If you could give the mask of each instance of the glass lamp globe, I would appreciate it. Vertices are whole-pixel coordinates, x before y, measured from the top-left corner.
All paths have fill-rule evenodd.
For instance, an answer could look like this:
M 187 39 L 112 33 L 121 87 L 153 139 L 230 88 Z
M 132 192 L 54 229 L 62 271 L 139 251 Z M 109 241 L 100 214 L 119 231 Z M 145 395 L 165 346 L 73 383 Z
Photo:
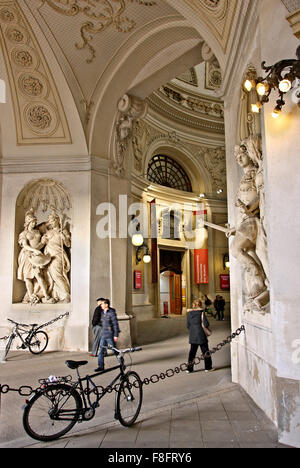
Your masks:
M 151 261 L 151 256 L 149 254 L 145 254 L 143 257 L 143 261 L 145 264 L 149 264 Z
M 133 246 L 138 247 L 142 246 L 144 241 L 143 235 L 141 233 L 137 233 L 132 236 L 132 242 Z

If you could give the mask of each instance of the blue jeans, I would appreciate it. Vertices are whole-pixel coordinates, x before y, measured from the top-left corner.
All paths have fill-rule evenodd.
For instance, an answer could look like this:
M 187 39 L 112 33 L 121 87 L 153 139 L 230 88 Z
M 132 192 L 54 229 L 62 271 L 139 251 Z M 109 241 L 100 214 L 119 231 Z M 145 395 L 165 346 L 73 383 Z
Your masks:
M 106 348 L 103 347 L 106 347 L 108 345 L 115 347 L 115 344 L 113 338 L 101 338 L 100 341 L 100 352 L 98 358 L 98 367 L 105 369 L 104 368 L 104 357 L 106 353 Z M 117 355 L 117 354 L 114 350 L 115 355 Z

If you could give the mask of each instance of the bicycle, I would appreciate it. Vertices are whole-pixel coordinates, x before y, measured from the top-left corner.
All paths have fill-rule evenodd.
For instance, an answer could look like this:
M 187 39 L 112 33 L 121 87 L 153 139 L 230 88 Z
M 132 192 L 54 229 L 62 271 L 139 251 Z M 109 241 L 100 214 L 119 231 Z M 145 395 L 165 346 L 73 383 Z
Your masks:
M 41 354 L 46 348 L 48 344 L 49 339 L 47 333 L 43 331 L 39 330 L 38 324 L 24 324 L 18 323 L 10 319 L 6 319 L 15 325 L 9 336 L 4 352 L 3 360 L 5 360 L 14 339 L 18 337 L 22 342 L 21 346 L 18 346 L 17 349 L 24 349 L 28 348 L 32 354 Z M 23 337 L 26 333 L 26 336 L 23 340 Z M 28 330 L 29 326 L 31 330 Z M 27 329 L 24 329 L 25 326 Z
M 131 348 L 120 350 L 109 346 L 109 348 L 116 352 L 119 365 L 97 373 L 80 378 L 79 367 L 86 365 L 89 361 L 66 361 L 66 365 L 71 369 L 76 370 L 78 379 L 74 382 L 70 382 L 70 377 L 63 377 L 52 383 L 50 379 L 39 381 L 45 386 L 32 396 L 26 403 L 23 416 L 23 425 L 27 434 L 34 439 L 41 441 L 52 441 L 58 439 L 70 431 L 77 422 L 89 421 L 93 418 L 100 401 L 107 393 L 111 393 L 113 387 L 119 380 L 119 384 L 114 387 L 116 391 L 115 406 L 115 417 L 123 426 L 128 427 L 134 424 L 141 410 L 143 395 L 142 381 L 137 373 L 133 371 L 125 372 L 126 368 L 124 354 L 142 350 L 142 348 Z M 106 388 L 101 387 L 101 394 L 92 379 L 105 373 L 111 372 L 119 368 L 119 373 Z

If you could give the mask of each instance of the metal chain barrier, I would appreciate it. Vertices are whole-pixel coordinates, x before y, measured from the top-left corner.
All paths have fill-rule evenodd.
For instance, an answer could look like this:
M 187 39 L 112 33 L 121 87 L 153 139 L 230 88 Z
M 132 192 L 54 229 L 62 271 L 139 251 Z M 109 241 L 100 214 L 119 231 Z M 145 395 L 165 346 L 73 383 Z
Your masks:
M 51 384 L 64 383 L 75 384 L 72 380 L 72 376 L 67 376 L 63 377 L 57 377 L 55 381 L 52 382 L 48 379 L 39 379 L 40 386 L 36 390 L 29 386 L 22 386 L 17 389 L 12 388 L 7 385 L 0 385 L 0 408 L 1 406 L 1 394 L 6 394 L 9 392 L 16 392 L 21 396 L 29 397 L 34 393 L 38 393 Z M 154 374 L 149 377 L 142 380 L 142 384 L 147 386 L 151 384 L 155 384 L 168 378 L 170 378 L 181 372 L 185 372 L 188 368 L 188 363 L 183 363 L 172 369 L 167 369 L 166 371 L 159 374 Z M 233 334 L 229 336 L 215 347 L 205 353 L 205 354 L 195 358 L 194 363 L 195 366 L 199 365 L 206 358 L 211 356 L 222 349 L 225 346 L 230 343 L 243 332 L 245 332 L 245 327 L 241 326 Z M 119 388 L 120 384 L 115 384 L 117 385 L 105 387 L 97 386 L 99 395 L 106 393 L 112 393 L 113 391 L 117 392 Z M 138 382 L 133 382 L 131 385 L 138 386 Z M 91 390 L 92 393 L 95 390 Z
M 39 330 L 47 326 L 51 325 L 57 321 L 58 321 L 64 318 L 65 317 L 70 315 L 69 312 L 66 312 L 66 313 L 59 315 L 57 318 L 53 319 L 50 321 L 39 326 L 36 330 Z
M 70 315 L 69 312 L 65 312 L 67 313 L 62 314 L 48 322 L 41 325 L 36 328 L 35 331 L 39 330 L 47 326 L 51 325 L 57 321 L 62 319 L 66 316 L 68 316 Z M 0 340 L 8 340 L 9 336 L 9 335 L 7 336 L 3 336 L 5 337 L 0 338 Z M 30 325 L 27 326 L 30 327 Z

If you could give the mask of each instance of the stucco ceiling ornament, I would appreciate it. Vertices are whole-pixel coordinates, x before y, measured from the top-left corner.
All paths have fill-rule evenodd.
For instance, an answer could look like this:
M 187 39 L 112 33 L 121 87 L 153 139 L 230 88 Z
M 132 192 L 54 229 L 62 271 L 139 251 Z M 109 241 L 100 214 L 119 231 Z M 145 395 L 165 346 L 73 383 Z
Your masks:
M 156 5 L 156 1 L 138 0 L 51 0 L 42 0 L 42 4 L 46 4 L 59 14 L 67 16 L 73 16 L 81 15 L 85 20 L 81 25 L 80 31 L 81 43 L 75 43 L 76 49 L 88 49 L 90 54 L 86 61 L 88 63 L 92 63 L 96 56 L 96 51 L 91 43 L 95 34 L 100 33 L 113 26 L 119 32 L 126 33 L 131 31 L 136 27 L 136 22 L 126 16 L 126 12 L 127 4 L 134 3 L 145 6 L 151 6 Z
M 17 201 L 17 206 L 23 207 L 26 210 L 32 209 L 36 211 L 40 208 L 44 213 L 51 208 L 54 208 L 62 212 L 71 208 L 71 201 L 68 193 L 62 184 L 52 179 L 39 179 L 33 181 L 26 186 L 21 193 Z
M 133 96 L 125 95 L 118 101 L 118 112 L 115 133 L 114 158 L 113 167 L 117 175 L 121 176 L 125 169 L 125 156 L 129 141 L 132 136 L 133 128 L 133 124 L 137 119 L 144 118 L 147 113 L 148 107 L 146 103 L 140 99 Z
M 28 22 L 16 0 L 6 0 L 4 5 L 0 3 L 0 44 L 2 48 L 10 84 L 16 122 L 17 140 L 18 145 L 27 144 L 72 143 L 66 118 L 56 86 L 50 70 L 37 40 Z
M 223 192 L 226 192 L 226 157 L 225 148 L 223 147 L 210 148 L 206 147 L 202 147 L 198 153 L 198 158 L 200 158 L 205 167 L 208 171 L 213 181 L 215 191 L 222 189 Z

